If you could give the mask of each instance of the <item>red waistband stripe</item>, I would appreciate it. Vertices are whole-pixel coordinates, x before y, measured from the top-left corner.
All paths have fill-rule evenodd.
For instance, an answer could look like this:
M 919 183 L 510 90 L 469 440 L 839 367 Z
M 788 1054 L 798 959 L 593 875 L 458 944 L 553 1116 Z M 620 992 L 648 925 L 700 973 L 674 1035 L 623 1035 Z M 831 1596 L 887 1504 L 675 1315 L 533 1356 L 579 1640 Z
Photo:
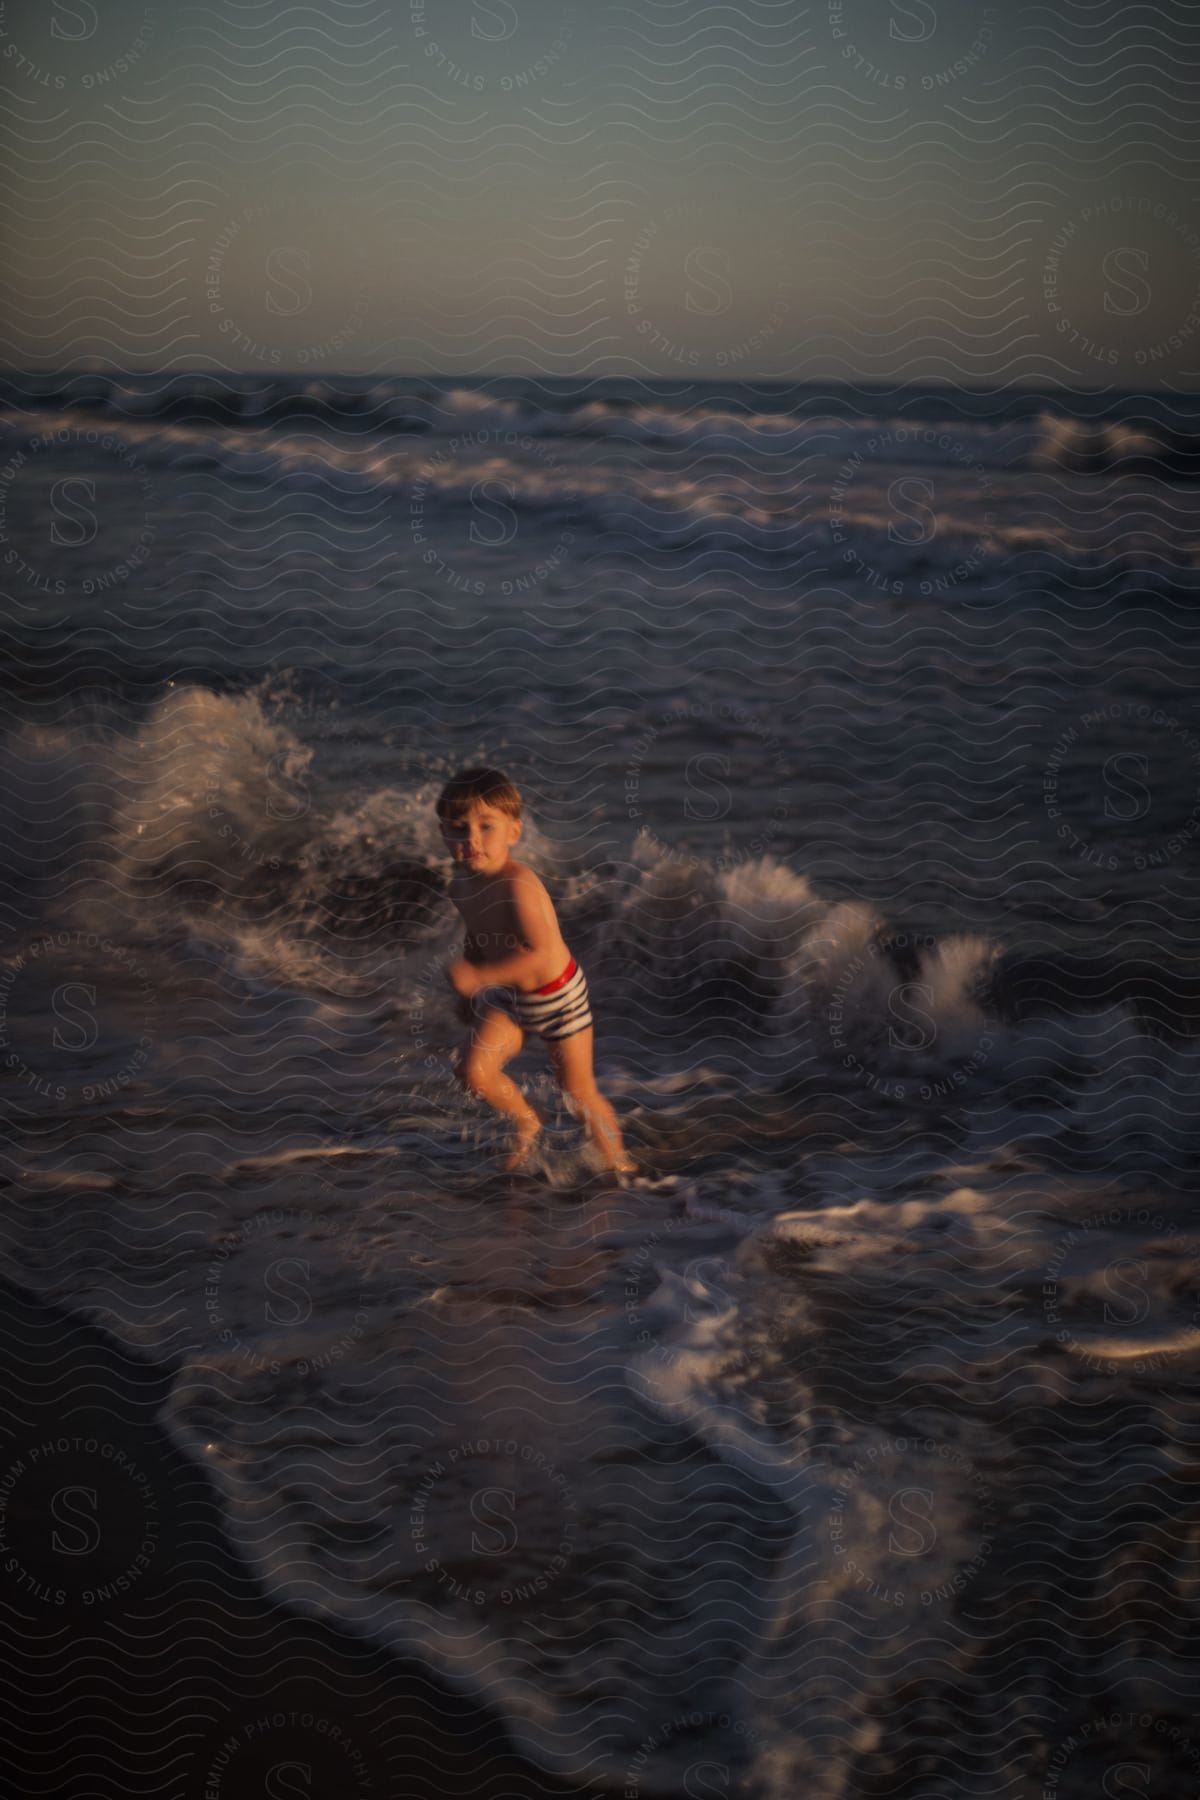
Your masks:
M 566 969 L 560 977 L 532 991 L 533 994 L 542 995 L 552 993 L 562 988 L 574 975 L 578 965 L 572 956 Z

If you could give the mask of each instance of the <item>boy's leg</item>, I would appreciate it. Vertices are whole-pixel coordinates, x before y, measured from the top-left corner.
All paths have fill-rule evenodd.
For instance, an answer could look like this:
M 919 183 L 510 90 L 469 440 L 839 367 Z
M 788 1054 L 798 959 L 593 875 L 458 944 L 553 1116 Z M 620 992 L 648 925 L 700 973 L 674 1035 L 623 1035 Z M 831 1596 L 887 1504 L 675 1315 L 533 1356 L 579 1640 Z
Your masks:
M 525 1034 L 509 1015 L 494 1007 L 489 1007 L 475 1026 L 458 1068 L 458 1078 L 464 1086 L 511 1120 L 516 1128 L 517 1140 L 504 1168 L 516 1168 L 524 1161 L 530 1147 L 541 1128 L 541 1121 L 512 1080 L 503 1073 L 503 1066 L 522 1049 Z
M 559 1088 L 573 1101 L 583 1115 L 591 1136 L 601 1153 L 607 1166 L 619 1172 L 634 1173 L 638 1166 L 624 1147 L 616 1115 L 611 1105 L 600 1093 L 595 1082 L 593 1068 L 593 1050 L 594 1028 L 590 1026 L 561 1040 L 546 1039 Z

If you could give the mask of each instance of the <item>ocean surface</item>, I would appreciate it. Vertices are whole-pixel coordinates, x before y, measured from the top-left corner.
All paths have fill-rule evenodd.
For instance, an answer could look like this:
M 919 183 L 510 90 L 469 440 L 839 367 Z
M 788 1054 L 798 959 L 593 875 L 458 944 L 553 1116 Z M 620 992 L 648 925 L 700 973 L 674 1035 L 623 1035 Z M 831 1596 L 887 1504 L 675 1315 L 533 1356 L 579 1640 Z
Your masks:
M 1182 398 L 1037 392 L 268 375 L 7 377 L 0 385 L 0 581 L 4 585 L 0 1056 L 7 1125 L 2 1273 L 173 1370 L 165 1426 L 218 1486 L 229 1531 L 273 1595 L 427 1664 L 497 1707 L 526 1757 L 591 1793 L 937 1800 L 1090 1796 L 1115 1768 L 1153 1800 L 1200 1792 L 1200 1212 L 1200 406 Z M 539 1180 L 500 1178 L 496 1123 L 454 1083 L 458 1027 L 441 969 L 459 944 L 432 802 L 453 769 L 482 760 L 506 769 L 527 797 L 522 853 L 546 880 L 592 991 L 598 1076 L 646 1173 L 598 1179 L 536 1052 L 514 1070 L 549 1121 Z

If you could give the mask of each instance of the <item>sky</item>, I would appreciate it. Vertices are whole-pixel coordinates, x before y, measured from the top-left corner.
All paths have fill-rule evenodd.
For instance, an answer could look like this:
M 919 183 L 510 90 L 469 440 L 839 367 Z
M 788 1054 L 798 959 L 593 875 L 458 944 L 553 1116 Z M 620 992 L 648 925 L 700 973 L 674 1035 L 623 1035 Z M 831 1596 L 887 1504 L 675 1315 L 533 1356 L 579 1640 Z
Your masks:
M 8 184 L 0 199 L 0 359 L 7 367 L 485 374 L 1194 388 L 1200 383 L 1200 151 L 1192 89 L 1200 90 L 1200 7 L 1082 3 L 1003 8 L 977 0 L 589 0 L 206 0 L 3 0 L 0 33 Z

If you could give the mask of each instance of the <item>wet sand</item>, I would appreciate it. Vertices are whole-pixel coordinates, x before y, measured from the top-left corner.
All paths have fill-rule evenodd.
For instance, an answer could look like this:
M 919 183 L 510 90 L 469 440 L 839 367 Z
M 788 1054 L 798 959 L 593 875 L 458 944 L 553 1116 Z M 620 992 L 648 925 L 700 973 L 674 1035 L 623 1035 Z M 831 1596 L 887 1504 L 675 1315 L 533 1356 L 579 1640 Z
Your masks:
M 601 1788 L 562 1786 L 520 1761 L 493 1715 L 438 1683 L 429 1672 L 274 1603 L 244 1564 L 223 1531 L 217 1500 L 208 1479 L 182 1457 L 154 1420 L 170 1376 L 130 1357 L 114 1340 L 5 1283 L 0 1344 L 4 1444 L 0 1456 L 0 1591 L 6 1640 L 3 1738 L 14 1792 L 85 1796 L 163 1796 L 165 1800 L 258 1800 L 273 1792 L 342 1800 L 364 1794 L 418 1800 L 464 1796 L 597 1796 Z

